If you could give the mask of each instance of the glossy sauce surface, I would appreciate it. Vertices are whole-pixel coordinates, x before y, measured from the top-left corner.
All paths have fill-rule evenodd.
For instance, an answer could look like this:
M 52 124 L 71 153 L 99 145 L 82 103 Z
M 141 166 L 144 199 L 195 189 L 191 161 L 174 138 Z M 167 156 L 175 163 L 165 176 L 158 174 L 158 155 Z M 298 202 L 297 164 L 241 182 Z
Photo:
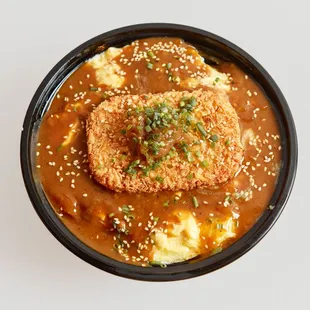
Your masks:
M 281 144 L 276 120 L 270 105 L 262 91 L 254 81 L 233 64 L 220 62 L 213 68 L 228 75 L 231 89 L 229 96 L 230 102 L 237 112 L 241 129 L 244 134 L 250 128 L 254 133 L 250 141 L 246 140 L 245 152 L 241 170 L 234 179 L 215 190 L 197 189 L 186 192 L 178 192 L 164 191 L 156 193 L 146 193 L 134 194 L 113 192 L 105 188 L 92 179 L 88 166 L 85 126 L 88 113 L 109 96 L 127 94 L 144 94 L 186 89 L 179 84 L 172 82 L 167 74 L 167 64 L 173 68 L 172 76 L 178 76 L 181 81 L 192 76 L 193 72 L 204 71 L 189 61 L 183 63 L 172 53 L 163 53 L 155 66 L 162 69 L 148 68 L 146 60 L 131 61 L 137 43 L 125 49 L 115 60 L 125 74 L 123 86 L 118 89 L 113 89 L 98 84 L 95 69 L 87 64 L 83 65 L 72 74 L 60 88 L 42 122 L 37 149 L 37 164 L 44 189 L 55 210 L 67 227 L 80 239 L 94 249 L 113 258 L 135 264 L 147 265 L 152 243 L 149 237 L 148 222 L 164 229 L 169 221 L 173 221 L 173 213 L 182 210 L 190 211 L 198 223 L 203 223 L 234 214 L 238 214 L 235 231 L 237 235 L 218 246 L 212 237 L 202 239 L 201 253 L 213 254 L 219 247 L 224 248 L 242 236 L 252 227 L 268 204 L 273 193 L 281 159 Z M 130 235 L 126 241 L 131 244 L 127 249 L 129 260 L 115 250 L 116 232 L 100 220 L 100 214 L 118 216 L 122 221 L 124 215 L 122 209 L 123 205 L 132 206 L 130 212 L 134 218 L 130 222 Z M 159 42 L 169 45 L 173 44 L 184 47 L 186 53 L 191 54 L 191 48 L 179 39 L 163 38 L 153 38 L 138 41 L 139 50 L 144 50 Z M 68 145 L 64 144 L 71 132 L 72 139 Z M 199 206 L 194 206 L 193 197 L 197 200 Z M 137 244 L 144 244 L 142 248 Z

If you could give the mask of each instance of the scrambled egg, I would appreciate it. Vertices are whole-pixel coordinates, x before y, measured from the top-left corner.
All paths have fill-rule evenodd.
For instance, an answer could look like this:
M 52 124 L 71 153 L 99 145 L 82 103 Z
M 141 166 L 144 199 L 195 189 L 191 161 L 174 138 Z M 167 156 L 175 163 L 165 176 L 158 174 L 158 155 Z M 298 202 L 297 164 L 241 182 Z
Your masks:
M 229 218 L 216 219 L 207 221 L 207 223 L 202 225 L 201 226 L 201 231 L 202 235 L 206 238 L 212 238 L 214 241 L 218 246 L 222 244 L 227 239 L 235 237 L 235 231 L 236 223 L 233 217 L 227 217 Z M 234 216 L 235 218 L 239 215 L 235 214 Z
M 154 245 L 149 260 L 155 264 L 170 264 L 185 261 L 195 257 L 202 253 L 203 249 L 201 247 L 201 235 L 205 238 L 214 240 L 215 244 L 219 246 L 227 239 L 235 237 L 235 231 L 236 223 L 235 219 L 240 215 L 234 213 L 231 217 L 220 219 L 215 219 L 199 226 L 196 221 L 196 220 L 190 212 L 183 211 L 181 212 L 175 213 L 178 221 L 175 223 L 171 223 L 167 233 L 157 230 L 152 234 L 152 238 L 154 241 Z
M 191 51 L 195 57 L 196 61 L 196 65 L 203 68 L 207 71 L 207 76 L 202 77 L 202 76 L 191 77 L 181 81 L 181 86 L 188 88 L 196 89 L 200 86 L 206 86 L 212 88 L 218 89 L 224 91 L 229 91 L 230 89 L 230 84 L 227 75 L 218 71 L 214 68 L 204 62 L 204 58 L 195 50 Z
M 117 56 L 121 54 L 123 50 L 122 48 L 117 48 L 111 47 L 107 49 L 107 50 L 100 54 L 96 55 L 88 61 L 88 64 L 92 66 L 96 71 L 96 77 L 98 84 L 103 84 L 108 86 L 112 88 L 119 88 L 123 85 L 124 77 L 118 73 L 120 69 L 120 66 L 116 64 L 114 60 Z
M 164 264 L 168 264 L 185 261 L 190 259 L 196 256 L 201 252 L 199 251 L 200 245 L 200 231 L 195 219 L 190 212 L 181 212 L 176 214 L 178 219 L 179 223 L 173 223 L 171 228 L 167 234 L 161 231 L 155 231 L 152 237 L 155 243 L 152 251 L 150 260 L 156 262 Z

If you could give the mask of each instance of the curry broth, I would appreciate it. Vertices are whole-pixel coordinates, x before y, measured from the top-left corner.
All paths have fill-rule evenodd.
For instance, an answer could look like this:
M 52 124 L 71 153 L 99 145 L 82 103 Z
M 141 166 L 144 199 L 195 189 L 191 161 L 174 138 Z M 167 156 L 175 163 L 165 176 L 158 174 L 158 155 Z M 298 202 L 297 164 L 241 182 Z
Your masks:
M 37 165 L 43 187 L 55 211 L 67 227 L 82 241 L 99 252 L 119 260 L 126 261 L 115 249 L 115 232 L 101 222 L 96 215 L 101 213 L 122 215 L 119 209 L 122 205 L 132 205 L 135 218 L 131 221 L 128 254 L 131 258 L 128 263 L 147 265 L 148 261 L 147 257 L 152 245 L 148 240 L 149 231 L 145 229 L 147 222 L 156 218 L 157 227 L 164 227 L 172 218 L 173 211 L 186 210 L 191 212 L 198 223 L 203 223 L 209 219 L 222 217 L 233 212 L 239 214 L 236 236 L 220 246 L 224 248 L 244 235 L 255 223 L 266 208 L 274 191 L 281 157 L 281 146 L 277 122 L 267 98 L 257 84 L 234 64 L 221 63 L 216 66 L 217 71 L 228 74 L 231 86 L 230 101 L 238 113 L 241 130 L 252 129 L 255 134 L 254 143 L 246 147 L 241 171 L 234 179 L 216 190 L 200 189 L 179 193 L 164 191 L 156 193 L 146 193 L 134 194 L 113 192 L 105 188 L 92 179 L 88 166 L 85 126 L 88 114 L 106 98 L 108 89 L 97 83 L 95 69 L 85 64 L 73 73 L 60 88 L 55 97 L 41 124 L 37 149 Z M 135 46 L 131 45 L 122 56 L 116 57 L 116 63 L 126 72 L 124 85 L 113 93 L 113 95 L 155 93 L 176 90 L 184 90 L 183 86 L 169 82 L 165 70 L 159 71 L 147 68 L 145 61 L 124 62 L 121 58 L 130 59 Z M 184 44 L 179 39 L 163 38 L 152 38 L 139 41 L 140 50 L 157 42 L 172 42 L 177 45 Z M 212 254 L 218 246 L 211 237 L 202 239 L 202 253 Z M 180 61 L 171 54 L 167 53 L 160 58 L 159 64 L 171 63 L 172 67 L 180 66 Z M 197 72 L 195 65 L 188 61 L 186 69 L 177 71 L 181 81 L 190 76 L 189 72 Z M 228 193 L 233 196 L 243 190 L 248 193 L 247 200 L 239 199 L 227 200 Z M 71 143 L 64 146 L 63 142 L 68 136 L 68 132 L 78 120 L 78 127 L 74 127 L 74 137 Z M 192 197 L 197 197 L 199 207 L 195 208 Z M 137 252 L 138 243 L 142 243 L 146 246 Z M 138 80 L 134 77 L 138 71 L 143 78 Z

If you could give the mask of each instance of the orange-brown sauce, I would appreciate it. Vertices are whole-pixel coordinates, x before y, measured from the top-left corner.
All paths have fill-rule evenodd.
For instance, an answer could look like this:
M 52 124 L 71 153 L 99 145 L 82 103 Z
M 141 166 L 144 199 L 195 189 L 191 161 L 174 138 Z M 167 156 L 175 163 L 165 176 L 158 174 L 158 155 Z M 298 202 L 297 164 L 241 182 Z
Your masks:
M 130 229 L 130 238 L 136 242 L 127 250 L 131 256 L 139 257 L 135 244 L 145 241 L 149 233 L 145 228 L 151 216 L 160 218 L 159 227 L 163 220 L 169 221 L 174 210 L 185 209 L 193 213 L 198 223 L 205 222 L 208 218 L 220 217 L 235 211 L 239 213 L 237 232 L 236 237 L 226 242 L 227 246 L 242 236 L 252 227 L 268 204 L 273 193 L 278 172 L 278 165 L 281 159 L 279 131 L 276 120 L 268 100 L 257 84 L 234 64 L 221 63 L 216 66 L 217 71 L 229 74 L 231 82 L 230 102 L 236 110 L 239 117 L 241 130 L 252 128 L 256 137 L 256 145 L 246 146 L 242 169 L 235 179 L 216 190 L 198 189 L 182 193 L 181 199 L 176 199 L 176 193 L 172 192 L 145 193 L 139 194 L 117 193 L 106 189 L 93 180 L 89 172 L 87 158 L 87 144 L 85 130 L 85 122 L 90 111 L 104 100 L 104 93 L 107 89 L 97 84 L 94 68 L 84 64 L 72 74 L 60 88 L 42 122 L 40 129 L 37 151 L 37 162 L 43 187 L 55 210 L 60 216 L 65 225 L 81 240 L 99 252 L 119 260 L 125 260 L 117 251 L 113 250 L 115 232 L 104 226 L 97 216 L 101 212 L 120 215 L 119 208 L 123 205 L 133 205 L 135 218 Z M 184 90 L 181 86 L 169 82 L 165 72 L 147 69 L 144 61 L 125 63 L 118 57 L 116 61 L 126 73 L 124 85 L 115 94 L 132 94 L 164 92 L 170 90 Z M 225 205 L 226 194 L 248 189 L 251 191 L 252 198 L 246 201 L 239 199 L 234 203 Z M 181 44 L 178 39 L 164 38 L 152 38 L 140 41 L 140 48 L 142 49 L 159 41 Z M 74 128 L 74 138 L 71 144 L 60 147 L 74 122 L 78 122 L 78 127 Z M 188 61 L 187 69 L 177 71 L 181 80 L 191 75 L 187 72 L 198 70 Z M 170 55 L 160 59 L 160 63 L 171 63 L 172 67 L 181 66 L 177 59 Z M 210 254 L 214 249 L 213 239 L 211 238 L 202 241 L 209 248 L 204 251 Z M 134 46 L 129 46 L 123 58 L 131 59 Z M 145 258 L 152 247 L 150 245 L 140 253 Z M 198 199 L 199 207 L 195 208 L 192 201 L 193 195 Z M 134 260 L 129 263 L 143 263 L 144 259 Z M 138 80 L 135 77 L 137 70 L 142 78 Z M 73 106 L 78 102 L 82 102 L 80 106 Z

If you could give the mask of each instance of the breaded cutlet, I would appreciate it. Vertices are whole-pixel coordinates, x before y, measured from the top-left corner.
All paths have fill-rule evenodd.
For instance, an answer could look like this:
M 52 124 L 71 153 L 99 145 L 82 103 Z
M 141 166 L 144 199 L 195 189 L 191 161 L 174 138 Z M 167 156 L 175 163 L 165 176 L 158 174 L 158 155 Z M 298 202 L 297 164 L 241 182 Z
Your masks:
M 240 141 L 240 129 L 237 115 L 226 94 L 212 90 L 197 90 L 192 92 L 184 91 L 175 91 L 155 94 L 115 96 L 104 101 L 90 113 L 87 123 L 87 137 L 89 164 L 92 174 L 97 182 L 110 189 L 119 192 L 123 191 L 132 192 L 155 192 L 163 190 L 189 190 L 200 187 L 213 188 L 231 179 L 240 168 L 243 156 L 243 148 Z

